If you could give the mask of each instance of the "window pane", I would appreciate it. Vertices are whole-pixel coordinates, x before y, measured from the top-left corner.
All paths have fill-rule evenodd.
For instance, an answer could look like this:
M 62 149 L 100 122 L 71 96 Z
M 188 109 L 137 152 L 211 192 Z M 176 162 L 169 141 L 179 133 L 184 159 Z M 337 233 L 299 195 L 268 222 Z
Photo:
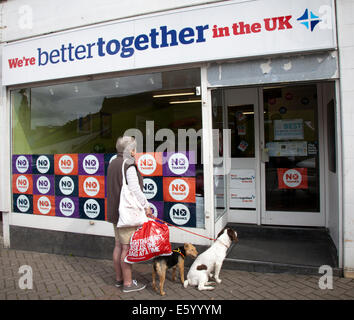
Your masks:
M 13 154 L 35 156 L 43 155 L 78 154 L 78 158 L 83 154 L 115 154 L 116 139 L 129 129 L 133 129 L 138 143 L 138 152 L 161 152 L 168 158 L 166 151 L 185 151 L 193 165 L 192 176 L 186 176 L 194 198 L 186 201 L 193 223 L 187 226 L 204 227 L 204 181 L 201 146 L 202 127 L 200 85 L 200 69 L 190 69 L 128 76 L 98 80 L 54 85 L 16 90 L 11 91 L 13 115 Z
M 317 90 L 316 85 L 308 85 L 304 86 L 294 86 L 264 89 L 264 127 L 266 146 L 269 156 L 269 160 L 266 164 L 266 209 L 272 211 L 303 211 L 314 212 L 319 211 L 319 184 L 319 153 L 317 111 Z

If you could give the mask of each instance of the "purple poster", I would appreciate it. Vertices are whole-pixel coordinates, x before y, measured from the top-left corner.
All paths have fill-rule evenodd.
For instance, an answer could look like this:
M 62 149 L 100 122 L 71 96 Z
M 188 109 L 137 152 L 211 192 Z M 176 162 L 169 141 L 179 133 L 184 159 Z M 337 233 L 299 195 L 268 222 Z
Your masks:
M 150 206 L 152 210 L 153 215 L 159 219 L 163 220 L 164 216 L 164 203 L 161 201 L 149 201 Z
M 31 174 L 32 172 L 32 156 L 30 155 L 13 155 L 12 160 L 12 168 L 13 174 Z
M 33 175 L 33 194 L 42 195 L 54 195 L 55 185 L 55 180 L 53 175 Z
M 79 163 L 79 175 L 93 175 L 104 176 L 105 172 L 104 163 L 104 155 L 102 154 L 80 154 L 78 155 Z
M 79 218 L 79 199 L 75 197 L 55 197 L 56 215 L 57 216 L 62 217 Z
M 195 151 L 182 151 L 180 152 L 175 152 L 173 153 L 169 152 L 164 155 L 163 176 L 167 177 L 176 176 L 195 177 Z

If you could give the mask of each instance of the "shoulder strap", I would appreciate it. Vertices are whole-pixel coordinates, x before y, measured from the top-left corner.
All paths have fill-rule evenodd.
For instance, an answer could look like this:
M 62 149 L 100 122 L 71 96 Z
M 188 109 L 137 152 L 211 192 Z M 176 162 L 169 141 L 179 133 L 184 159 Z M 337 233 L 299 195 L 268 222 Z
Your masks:
M 122 167 L 122 177 L 123 185 L 127 184 L 126 183 L 125 176 L 125 172 L 124 174 L 125 170 L 124 169 L 125 163 L 127 160 L 126 158 L 123 162 Z

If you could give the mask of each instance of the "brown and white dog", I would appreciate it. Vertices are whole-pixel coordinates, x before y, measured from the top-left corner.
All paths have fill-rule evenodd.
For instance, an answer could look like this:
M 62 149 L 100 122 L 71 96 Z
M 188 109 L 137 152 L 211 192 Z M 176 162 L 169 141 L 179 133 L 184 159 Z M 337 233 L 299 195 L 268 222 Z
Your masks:
M 219 234 L 215 242 L 206 251 L 199 255 L 190 268 L 187 275 L 187 279 L 184 283 L 184 287 L 187 288 L 188 284 L 192 286 L 197 286 L 199 290 L 212 290 L 215 288 L 212 286 L 213 282 L 209 282 L 209 277 L 212 277 L 214 271 L 214 277 L 217 283 L 221 283 L 221 279 L 219 277 L 220 271 L 228 249 L 231 246 L 232 242 L 237 242 L 238 240 L 236 231 L 232 229 L 227 227 L 222 230 Z

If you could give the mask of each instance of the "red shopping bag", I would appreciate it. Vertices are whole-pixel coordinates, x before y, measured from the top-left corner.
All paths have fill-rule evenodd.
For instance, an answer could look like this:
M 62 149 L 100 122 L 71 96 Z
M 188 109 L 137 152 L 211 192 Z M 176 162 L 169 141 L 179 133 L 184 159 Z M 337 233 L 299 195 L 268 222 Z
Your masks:
M 164 255 L 171 255 L 172 253 L 171 245 L 169 239 L 169 230 L 167 225 L 159 223 L 153 220 L 149 219 L 149 221 L 144 223 L 133 235 L 130 241 L 130 249 L 124 261 L 127 263 L 134 263 L 146 261 L 151 259 L 157 256 Z

